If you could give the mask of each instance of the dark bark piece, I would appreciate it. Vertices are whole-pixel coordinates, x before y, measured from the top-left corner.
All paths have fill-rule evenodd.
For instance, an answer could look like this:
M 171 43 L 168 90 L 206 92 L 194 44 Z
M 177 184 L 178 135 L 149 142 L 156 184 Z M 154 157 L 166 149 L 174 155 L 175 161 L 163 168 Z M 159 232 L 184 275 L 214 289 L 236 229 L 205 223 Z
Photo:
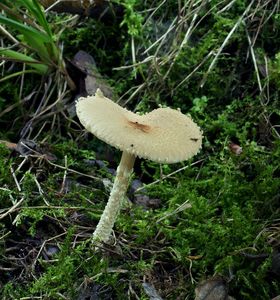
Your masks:
M 98 87 L 102 91 L 105 96 L 111 99 L 115 99 L 114 94 L 112 89 L 106 81 L 99 72 L 96 65 L 94 58 L 85 51 L 79 50 L 71 62 L 83 75 L 84 73 L 84 78 L 80 78 L 79 90 L 80 90 L 80 95 L 85 96 L 90 95 L 94 95 Z

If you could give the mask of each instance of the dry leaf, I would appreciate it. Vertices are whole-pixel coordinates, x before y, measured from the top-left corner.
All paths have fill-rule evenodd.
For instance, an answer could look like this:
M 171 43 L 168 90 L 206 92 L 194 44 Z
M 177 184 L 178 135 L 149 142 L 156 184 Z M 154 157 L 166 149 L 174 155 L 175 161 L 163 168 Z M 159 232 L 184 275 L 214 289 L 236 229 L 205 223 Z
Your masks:
M 229 147 L 230 151 L 236 155 L 240 155 L 241 154 L 243 150 L 242 147 L 232 142 L 229 144 Z

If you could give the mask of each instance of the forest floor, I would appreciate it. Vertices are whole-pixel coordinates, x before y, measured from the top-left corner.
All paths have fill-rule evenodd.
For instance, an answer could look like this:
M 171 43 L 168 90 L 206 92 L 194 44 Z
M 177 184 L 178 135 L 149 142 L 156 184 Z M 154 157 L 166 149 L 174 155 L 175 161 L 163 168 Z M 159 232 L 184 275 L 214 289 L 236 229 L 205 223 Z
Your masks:
M 65 12 L 44 9 L 34 0 L 3 0 L 0 4 L 1 47 L 0 112 L 0 299 L 154 299 L 194 299 L 198 300 L 225 299 L 280 299 L 280 111 L 279 104 L 280 70 L 280 0 L 250 1 L 203 1 L 140 1 L 136 0 L 112 1 L 100 1 L 89 11 L 82 8 L 79 15 L 68 14 L 66 5 L 60 9 Z M 115 225 L 111 243 L 94 246 L 90 240 L 108 199 L 121 153 L 98 139 L 84 129 L 76 115 L 75 102 L 81 96 L 93 95 L 98 87 L 106 96 L 132 111 L 143 114 L 161 106 L 168 106 L 190 115 L 203 131 L 202 150 L 190 160 L 174 164 L 160 164 L 137 158 L 127 195 Z

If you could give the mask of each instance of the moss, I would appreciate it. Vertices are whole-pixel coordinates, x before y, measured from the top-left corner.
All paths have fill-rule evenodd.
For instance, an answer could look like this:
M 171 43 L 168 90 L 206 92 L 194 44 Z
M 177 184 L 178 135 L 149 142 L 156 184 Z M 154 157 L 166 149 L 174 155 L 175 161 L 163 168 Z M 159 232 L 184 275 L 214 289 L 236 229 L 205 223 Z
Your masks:
M 235 1 L 231 7 L 225 8 L 223 2 L 216 0 L 196 8 L 197 22 L 186 44 L 180 47 L 195 14 L 192 8 L 178 8 L 178 1 L 147 1 L 143 2 L 127 0 L 120 3 L 123 13 L 110 20 L 80 20 L 75 28 L 66 29 L 63 34 L 65 56 L 71 58 L 77 50 L 84 50 L 93 55 L 102 74 L 106 74 L 118 94 L 128 93 L 123 97 L 129 107 L 143 113 L 161 104 L 180 108 L 185 113 L 190 112 L 193 118 L 203 128 L 205 138 L 202 152 L 190 162 L 172 165 L 159 165 L 151 162 L 137 161 L 134 177 L 147 185 L 142 191 L 149 201 L 156 199 L 159 204 L 155 209 L 126 201 L 115 226 L 116 246 L 105 246 L 101 252 L 92 252 L 90 238 L 108 198 L 110 182 L 120 154 L 113 150 L 108 151 L 103 143 L 89 135 L 83 135 L 66 110 L 62 112 L 68 117 L 67 125 L 62 113 L 51 110 L 51 117 L 45 116 L 39 124 L 47 124 L 37 138 L 36 144 L 43 140 L 47 149 L 53 156 L 53 160 L 45 160 L 45 152 L 24 157 L 0 145 L 0 184 L 1 216 L 22 199 L 19 205 L 1 219 L 0 263 L 4 270 L 0 280 L 1 299 L 18 299 L 22 297 L 43 297 L 47 299 L 71 299 L 86 298 L 89 292 L 102 298 L 121 299 L 125 297 L 149 299 L 142 285 L 145 280 L 154 286 L 164 299 L 194 298 L 195 283 L 216 275 L 222 275 L 228 282 L 230 295 L 238 299 L 270 299 L 280 294 L 280 288 L 274 259 L 279 252 L 279 195 L 280 179 L 279 164 L 280 154 L 279 131 L 279 39 L 275 38 L 279 30 L 279 16 L 273 12 L 274 6 L 268 2 L 260 11 L 255 2 L 250 11 L 250 17 L 245 20 L 246 26 L 241 23 L 229 40 L 209 73 L 210 65 L 225 39 L 248 5 L 246 1 Z M 11 80 L 0 86 L 0 107 L 2 111 L 14 104 L 19 104 L 0 120 L 2 139 L 19 140 L 22 131 L 40 104 L 34 98 L 30 107 L 20 102 L 18 81 Z M 259 74 L 259 82 L 248 43 L 248 34 L 255 39 L 254 52 Z M 26 76 L 23 93 L 27 97 L 34 86 L 34 78 Z M 178 15 L 175 25 L 161 45 L 157 44 L 146 52 L 144 51 L 163 36 Z M 140 65 L 113 72 L 112 67 L 132 65 L 132 49 Z M 230 142 L 243 148 L 239 156 L 230 148 Z M 11 173 L 11 165 L 20 186 L 20 191 Z M 45 93 L 41 89 L 37 95 L 38 99 Z M 133 36 L 135 49 L 130 48 Z M 51 18 L 64 20 L 62 15 Z M 57 99 L 58 95 L 53 91 L 52 97 Z M 259 84 L 265 89 L 259 92 Z M 31 132 L 29 139 L 37 135 Z

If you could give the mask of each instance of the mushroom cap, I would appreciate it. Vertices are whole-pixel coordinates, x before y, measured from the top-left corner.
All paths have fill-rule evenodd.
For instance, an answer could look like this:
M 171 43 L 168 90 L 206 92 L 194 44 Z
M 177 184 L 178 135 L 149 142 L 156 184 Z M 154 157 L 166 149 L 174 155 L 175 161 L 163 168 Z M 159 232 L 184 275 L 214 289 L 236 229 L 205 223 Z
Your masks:
M 199 152 L 202 142 L 202 133 L 199 127 L 193 122 L 191 118 L 181 113 L 180 111 L 169 108 L 160 108 L 144 115 L 138 115 L 120 106 L 104 96 L 100 90 L 97 90 L 96 95 L 85 98 L 81 98 L 77 101 L 76 106 L 77 114 L 80 121 L 85 128 L 103 141 L 121 150 L 137 156 L 161 163 L 176 163 L 190 158 Z

